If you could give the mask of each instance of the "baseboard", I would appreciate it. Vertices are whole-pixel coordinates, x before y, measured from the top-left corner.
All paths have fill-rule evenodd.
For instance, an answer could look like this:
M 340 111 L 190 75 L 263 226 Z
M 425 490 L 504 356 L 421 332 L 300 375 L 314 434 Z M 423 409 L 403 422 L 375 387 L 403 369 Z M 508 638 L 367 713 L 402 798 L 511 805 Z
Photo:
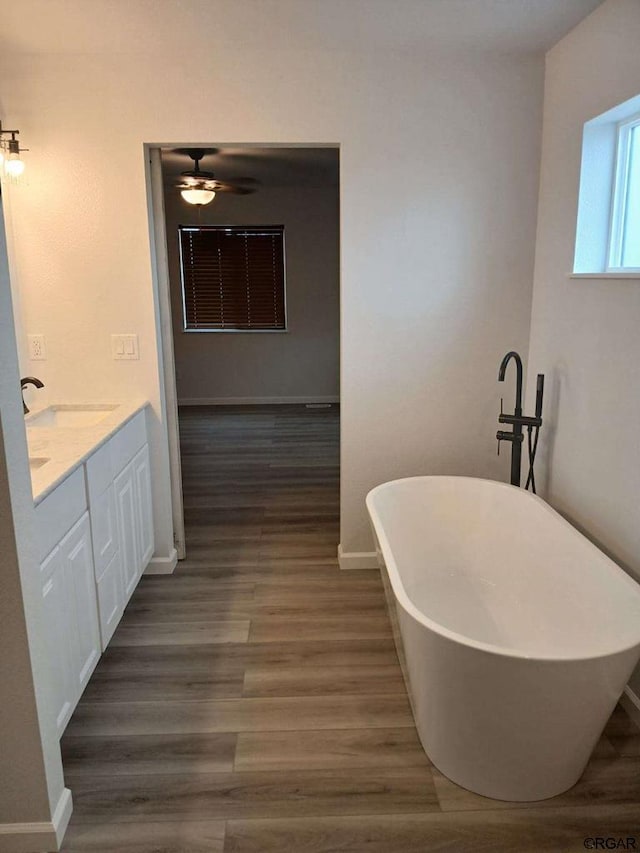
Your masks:
M 640 697 L 627 685 L 620 699 L 620 703 L 626 711 L 635 724 L 640 728 Z
M 60 849 L 72 812 L 72 802 L 71 791 L 65 787 L 57 805 L 51 821 L 27 823 L 0 824 L 0 850 L 4 853 L 43 853 Z
M 73 809 L 73 804 L 71 790 L 65 787 L 61 796 L 53 816 L 52 821 L 58 842 L 58 846 L 60 846 L 66 832 L 71 816 Z
M 199 406 L 222 405 L 267 405 L 290 404 L 318 404 L 316 403 L 326 404 L 339 403 L 340 399 L 339 396 L 331 395 L 329 396 L 281 396 L 259 397 L 236 397 L 184 398 L 178 400 L 178 406 Z
M 153 557 L 144 572 L 145 575 L 153 575 L 172 574 L 178 562 L 178 557 L 176 549 L 174 548 L 168 557 Z
M 344 552 L 340 544 L 338 547 L 338 557 L 339 565 L 341 570 L 365 569 L 375 569 L 379 568 L 377 559 L 376 552 Z

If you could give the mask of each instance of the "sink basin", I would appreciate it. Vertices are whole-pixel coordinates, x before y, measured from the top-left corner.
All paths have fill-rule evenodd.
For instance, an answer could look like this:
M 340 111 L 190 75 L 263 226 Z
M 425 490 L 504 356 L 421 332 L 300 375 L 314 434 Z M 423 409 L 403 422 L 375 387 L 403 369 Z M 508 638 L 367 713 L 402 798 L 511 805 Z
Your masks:
M 94 426 L 104 419 L 117 408 L 117 405 L 95 405 L 91 406 L 59 405 L 53 405 L 27 419 L 27 427 L 34 428 L 54 427 L 63 428 L 76 428 Z
M 29 464 L 30 470 L 36 470 L 40 468 L 48 462 L 50 461 L 49 458 L 43 457 L 29 457 Z

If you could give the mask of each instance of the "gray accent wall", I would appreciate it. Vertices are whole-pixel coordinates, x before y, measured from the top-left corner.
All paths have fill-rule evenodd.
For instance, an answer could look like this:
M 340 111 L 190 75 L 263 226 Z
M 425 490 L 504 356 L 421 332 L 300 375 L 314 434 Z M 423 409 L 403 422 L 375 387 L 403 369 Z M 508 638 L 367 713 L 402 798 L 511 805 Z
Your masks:
M 263 187 L 255 194 L 244 196 L 219 193 L 211 204 L 198 209 L 182 200 L 177 189 L 168 185 L 165 189 L 165 202 L 176 372 L 179 403 L 190 403 L 336 399 L 339 394 L 339 200 L 337 187 Z M 192 224 L 259 225 L 285 225 L 286 290 L 288 331 L 280 333 L 211 333 L 183 331 L 178 226 Z

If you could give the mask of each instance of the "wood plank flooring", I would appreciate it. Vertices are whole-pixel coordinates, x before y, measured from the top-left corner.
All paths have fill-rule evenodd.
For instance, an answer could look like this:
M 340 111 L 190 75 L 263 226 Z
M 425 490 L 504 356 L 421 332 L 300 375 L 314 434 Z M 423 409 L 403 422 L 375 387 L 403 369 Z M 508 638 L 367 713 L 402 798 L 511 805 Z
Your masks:
M 406 853 L 432 851 L 460 853 L 533 853 L 583 850 L 586 836 L 637 837 L 640 850 L 640 733 L 620 708 L 615 712 L 581 782 L 563 796 L 535 804 L 496 803 L 457 787 L 431 766 L 418 741 L 391 636 L 380 579 L 376 571 L 339 572 L 336 560 L 339 515 L 338 410 L 286 406 L 184 409 L 180 413 L 188 556 L 172 576 L 143 578 L 61 741 L 67 782 L 73 791 L 74 813 L 63 848 L 67 853 Z

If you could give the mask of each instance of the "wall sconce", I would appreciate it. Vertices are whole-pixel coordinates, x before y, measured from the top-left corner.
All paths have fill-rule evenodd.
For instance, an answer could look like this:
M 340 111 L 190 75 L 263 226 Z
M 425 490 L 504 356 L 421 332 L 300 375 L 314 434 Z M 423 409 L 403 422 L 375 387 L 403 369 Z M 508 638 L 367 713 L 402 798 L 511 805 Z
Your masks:
M 20 130 L 4 130 L 0 121 L 0 165 L 6 175 L 15 179 L 22 175 L 25 169 L 25 164 L 20 155 L 24 151 L 29 150 L 20 148 L 17 136 Z

